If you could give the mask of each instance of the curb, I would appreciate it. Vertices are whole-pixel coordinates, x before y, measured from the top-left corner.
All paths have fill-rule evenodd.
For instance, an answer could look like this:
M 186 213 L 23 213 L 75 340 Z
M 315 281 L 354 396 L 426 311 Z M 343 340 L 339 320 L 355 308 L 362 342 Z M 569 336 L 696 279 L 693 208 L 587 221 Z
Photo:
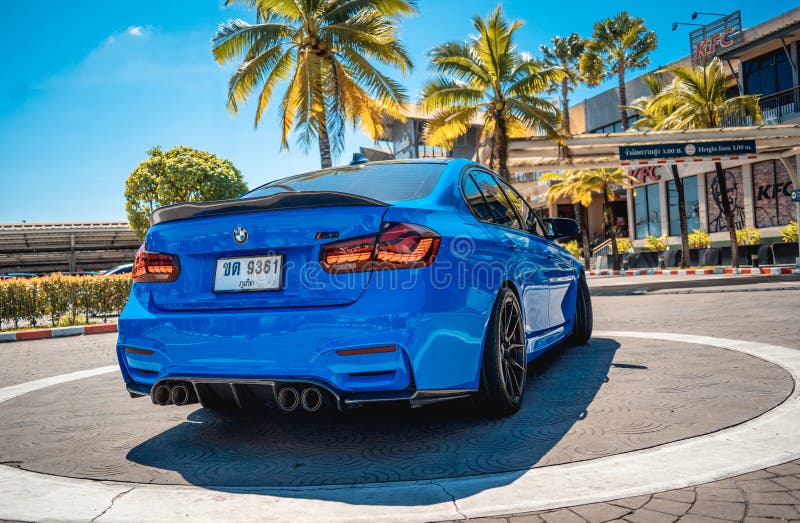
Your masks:
M 26 341 L 70 336 L 117 332 L 117 323 L 111 324 L 103 324 L 44 329 L 4 333 L 0 333 L 0 342 Z
M 788 267 L 763 267 L 759 268 L 726 268 L 704 269 L 650 269 L 616 270 L 610 270 L 588 271 L 588 276 L 629 276 L 652 275 L 709 275 L 730 274 L 753 275 L 789 275 L 791 274 L 800 275 L 800 269 Z

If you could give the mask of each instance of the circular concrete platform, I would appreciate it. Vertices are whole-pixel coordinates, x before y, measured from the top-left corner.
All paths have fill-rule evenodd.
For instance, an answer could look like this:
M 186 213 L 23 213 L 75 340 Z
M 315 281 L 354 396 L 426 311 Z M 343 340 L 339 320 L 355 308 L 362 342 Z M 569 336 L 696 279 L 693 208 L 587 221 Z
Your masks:
M 22 395 L 0 405 L 4 422 L 0 426 L 0 462 L 26 470 L 68 477 L 141 483 L 174 484 L 222 487 L 287 487 L 427 480 L 514 472 L 620 454 L 705 434 L 748 421 L 781 403 L 793 390 L 792 376 L 783 368 L 750 355 L 705 345 L 631 338 L 594 338 L 589 346 L 561 348 L 530 366 L 532 380 L 522 410 L 513 417 L 497 420 L 475 418 L 467 401 L 413 410 L 403 407 L 370 407 L 343 413 L 289 416 L 271 411 L 239 417 L 223 417 L 196 407 L 156 407 L 147 399 L 130 400 L 117 374 L 106 374 L 70 382 Z

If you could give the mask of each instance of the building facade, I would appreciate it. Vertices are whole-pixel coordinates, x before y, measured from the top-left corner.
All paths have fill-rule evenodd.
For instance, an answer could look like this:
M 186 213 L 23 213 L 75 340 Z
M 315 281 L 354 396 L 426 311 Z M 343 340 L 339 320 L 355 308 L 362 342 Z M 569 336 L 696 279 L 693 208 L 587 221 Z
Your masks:
M 691 33 L 692 53 L 670 64 L 688 66 L 717 55 L 729 75 L 728 95 L 757 94 L 765 124 L 800 124 L 800 74 L 797 69 L 800 52 L 800 6 L 753 27 L 742 29 L 741 20 L 747 13 L 734 13 Z M 790 200 L 793 184 L 786 166 L 797 171 L 797 157 L 791 156 L 786 163 L 775 159 L 753 158 L 723 162 L 728 186 L 727 198 L 733 203 L 736 228 L 757 228 L 765 242 L 780 238 L 780 228 L 796 218 L 796 206 Z M 680 229 L 677 208 L 677 194 L 670 167 L 649 165 L 628 171 L 636 180 L 636 190 L 617 191 L 618 200 L 612 206 L 616 231 L 629 236 L 635 246 L 642 247 L 648 236 L 667 236 L 670 244 L 680 244 Z M 679 166 L 679 174 L 683 181 L 689 230 L 699 229 L 709 233 L 713 241 L 728 241 L 726 223 L 721 210 L 723 197 L 718 188 L 713 163 L 703 162 L 695 165 L 689 164 Z M 588 99 L 571 109 L 570 114 L 576 135 L 622 133 L 618 88 L 613 88 Z M 568 201 L 548 204 L 544 197 L 548 184 L 534 181 L 538 173 L 529 174 L 518 168 L 514 180 L 527 199 L 540 213 L 570 217 L 574 214 Z M 589 236 L 603 240 L 602 215 L 596 208 L 602 205 L 598 197 L 589 210 Z M 651 94 L 640 75 L 626 84 L 629 101 Z M 724 122 L 726 126 L 746 126 L 752 123 L 739 118 Z

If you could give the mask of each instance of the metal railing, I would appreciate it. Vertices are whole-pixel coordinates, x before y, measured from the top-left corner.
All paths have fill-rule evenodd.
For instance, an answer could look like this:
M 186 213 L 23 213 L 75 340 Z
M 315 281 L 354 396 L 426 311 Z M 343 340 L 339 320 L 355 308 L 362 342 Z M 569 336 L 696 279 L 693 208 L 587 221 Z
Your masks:
M 800 116 L 800 86 L 796 86 L 789 89 L 761 97 L 758 102 L 762 113 L 763 122 L 768 124 L 773 123 L 780 123 L 787 118 Z M 723 118 L 722 125 L 727 127 L 746 126 L 752 125 L 752 118 L 741 115 L 733 115 Z

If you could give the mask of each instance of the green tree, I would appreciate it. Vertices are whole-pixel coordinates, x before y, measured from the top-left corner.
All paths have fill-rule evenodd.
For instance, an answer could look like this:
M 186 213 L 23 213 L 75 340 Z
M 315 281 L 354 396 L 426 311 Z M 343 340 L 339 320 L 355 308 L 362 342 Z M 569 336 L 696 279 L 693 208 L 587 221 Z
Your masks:
M 581 72 L 589 85 L 595 86 L 607 78 L 616 77 L 618 81 L 622 130 L 626 130 L 630 127 L 626 108 L 628 104 L 627 100 L 625 80 L 628 71 L 646 67 L 649 63 L 649 53 L 657 47 L 657 41 L 655 32 L 648 30 L 642 18 L 633 17 L 624 11 L 611 18 L 606 18 L 595 23 L 592 37 L 588 44 L 586 53 L 581 57 L 580 64 Z
M 279 84 L 284 81 L 286 88 L 280 102 L 281 148 L 288 148 L 289 135 L 294 131 L 301 147 L 308 152 L 314 141 L 318 142 L 322 168 L 330 167 L 334 156 L 343 150 L 346 125 L 359 126 L 366 135 L 376 139 L 382 134 L 382 118 L 385 113 L 402 120 L 401 106 L 407 98 L 401 85 L 381 71 L 380 66 L 397 67 L 404 75 L 413 67 L 410 58 L 398 38 L 398 17 L 416 12 L 415 2 L 403 0 L 226 0 L 225 5 L 244 4 L 256 10 L 256 24 L 251 24 L 239 19 L 231 20 L 221 25 L 213 40 L 213 55 L 222 64 L 241 58 L 241 62 L 229 81 L 228 108 L 234 115 L 246 99 L 256 93 L 255 127 L 259 123 Z
M 574 32 L 567 37 L 556 36 L 551 39 L 551 46 L 541 45 L 540 49 L 548 66 L 560 69 L 564 74 L 559 84 L 554 84 L 547 90 L 552 94 L 558 94 L 561 104 L 561 112 L 563 119 L 562 128 L 567 135 L 572 135 L 571 131 L 569 95 L 581 81 L 579 65 L 580 59 L 586 48 L 586 40 Z M 579 203 L 573 203 L 574 212 L 582 233 L 581 237 L 584 262 L 588 268 L 591 254 L 589 241 L 588 222 L 588 210 Z
M 674 110 L 672 104 L 667 101 L 657 103 L 657 98 L 663 89 L 660 72 L 642 77 L 651 94 L 635 99 L 626 109 L 632 110 L 639 118 L 632 126 L 638 130 L 650 130 L 656 128 L 663 128 L 663 122 Z M 678 209 L 682 249 L 681 268 L 688 268 L 690 264 L 689 252 L 690 248 L 688 226 L 686 213 L 685 196 L 683 181 L 680 177 L 678 167 L 675 163 L 670 165 L 673 181 L 675 185 L 678 201 Z
M 587 169 L 545 173 L 539 180 L 555 182 L 548 189 L 547 196 L 549 200 L 556 201 L 563 197 L 570 198 L 573 203 L 578 203 L 588 208 L 595 194 L 600 194 L 603 199 L 604 230 L 607 238 L 610 238 L 613 258 L 613 270 L 619 270 L 621 265 L 616 235 L 613 222 L 613 215 L 610 203 L 616 199 L 615 190 L 621 188 L 631 189 L 635 181 L 633 177 L 625 173 L 619 168 L 609 169 Z
M 149 227 L 149 216 L 157 207 L 185 201 L 208 201 L 234 198 L 247 191 L 247 187 L 241 174 L 230 161 L 222 159 L 213 154 L 183 146 L 178 146 L 164 152 L 157 146 L 146 152 L 150 157 L 138 165 L 126 180 L 125 194 L 127 215 L 131 227 L 141 240 Z
M 423 84 L 421 103 L 423 110 L 433 114 L 428 124 L 427 141 L 433 145 L 451 148 L 455 139 L 466 133 L 473 120 L 483 112 L 484 125 L 483 134 L 493 134 L 494 149 L 492 159 L 497 158 L 499 174 L 508 180 L 508 142 L 510 137 L 528 136 L 535 131 L 563 143 L 559 129 L 561 115 L 553 104 L 538 95 L 552 84 L 560 81 L 563 75 L 558 69 L 545 67 L 526 53 L 518 52 L 513 41 L 514 34 L 522 25 L 521 21 L 507 22 L 499 5 L 486 19 L 475 17 L 472 23 L 478 35 L 467 41 L 450 41 L 435 47 L 431 52 L 431 61 L 437 76 Z
M 551 93 L 558 94 L 561 104 L 561 111 L 563 118 L 563 128 L 567 135 L 571 135 L 569 108 L 569 95 L 581 81 L 579 65 L 580 60 L 586 49 L 586 40 L 574 32 L 567 37 L 556 36 L 551 39 L 551 46 L 541 45 L 540 49 L 548 66 L 560 69 L 564 74 L 559 84 L 553 85 L 547 90 Z
M 652 104 L 652 111 L 668 113 L 654 128 L 659 129 L 698 128 L 712 128 L 721 126 L 725 117 L 749 117 L 753 123 L 761 123 L 762 117 L 758 100 L 760 95 L 743 95 L 726 99 L 726 93 L 728 80 L 719 59 L 715 57 L 709 64 L 692 67 L 671 67 L 664 70 L 674 76 L 672 83 L 656 96 Z M 739 267 L 739 261 L 734 218 L 734 212 L 728 197 L 727 181 L 725 173 L 720 162 L 715 162 L 716 177 L 721 197 L 722 208 L 730 238 L 732 255 L 731 260 L 732 267 Z

